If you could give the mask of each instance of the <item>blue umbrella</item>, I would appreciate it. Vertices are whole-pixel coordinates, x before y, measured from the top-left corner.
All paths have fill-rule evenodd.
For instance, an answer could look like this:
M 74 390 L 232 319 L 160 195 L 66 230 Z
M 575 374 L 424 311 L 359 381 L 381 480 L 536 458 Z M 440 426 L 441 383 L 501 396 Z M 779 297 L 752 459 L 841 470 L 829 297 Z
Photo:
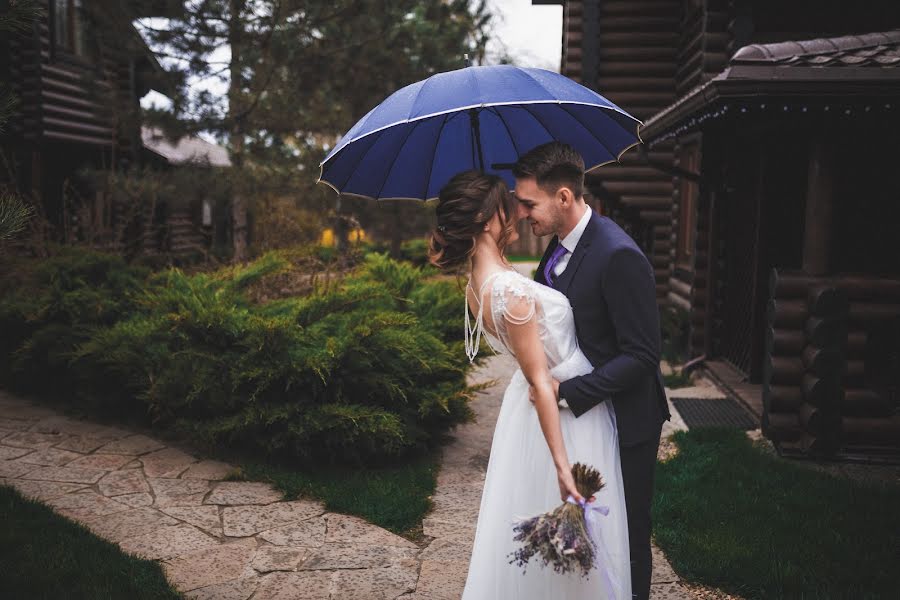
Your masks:
M 320 180 L 339 193 L 378 199 L 431 199 L 459 171 L 476 169 L 503 177 L 511 187 L 514 183 L 510 166 L 523 154 L 537 145 L 554 140 L 568 143 L 580 152 L 589 170 L 618 159 L 624 151 L 639 143 L 639 121 L 599 94 L 557 73 L 541 69 L 498 65 L 470 67 L 438 74 L 398 90 L 358 121 L 331 151 L 321 164 Z

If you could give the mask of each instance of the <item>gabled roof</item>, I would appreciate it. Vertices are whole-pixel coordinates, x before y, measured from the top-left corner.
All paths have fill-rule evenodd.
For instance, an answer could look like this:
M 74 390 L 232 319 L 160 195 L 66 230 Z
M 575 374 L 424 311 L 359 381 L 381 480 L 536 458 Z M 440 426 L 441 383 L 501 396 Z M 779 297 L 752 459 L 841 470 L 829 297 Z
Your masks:
M 641 137 L 646 142 L 654 141 L 716 102 L 723 99 L 762 98 L 769 96 L 824 97 L 865 97 L 900 96 L 900 30 L 860 35 L 744 46 L 736 52 L 725 70 L 702 85 L 697 87 L 646 121 L 641 130 Z
M 174 144 L 165 137 L 160 129 L 144 126 L 142 130 L 142 139 L 144 147 L 165 159 L 171 165 L 194 164 L 221 167 L 232 166 L 227 151 L 224 147 L 206 141 L 196 136 L 185 136 Z

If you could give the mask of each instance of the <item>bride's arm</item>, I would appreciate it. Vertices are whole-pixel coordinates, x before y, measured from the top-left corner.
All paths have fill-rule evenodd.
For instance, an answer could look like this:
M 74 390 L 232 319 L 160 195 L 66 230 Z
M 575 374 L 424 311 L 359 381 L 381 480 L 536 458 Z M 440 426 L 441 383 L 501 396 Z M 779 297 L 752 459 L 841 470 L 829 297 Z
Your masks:
M 542 431 L 549 448 L 556 469 L 562 500 L 570 494 L 578 501 L 583 499 L 576 489 L 562 435 L 557 401 L 542 342 L 539 336 L 533 305 L 523 299 L 510 301 L 505 308 L 506 330 L 510 346 L 530 386 Z

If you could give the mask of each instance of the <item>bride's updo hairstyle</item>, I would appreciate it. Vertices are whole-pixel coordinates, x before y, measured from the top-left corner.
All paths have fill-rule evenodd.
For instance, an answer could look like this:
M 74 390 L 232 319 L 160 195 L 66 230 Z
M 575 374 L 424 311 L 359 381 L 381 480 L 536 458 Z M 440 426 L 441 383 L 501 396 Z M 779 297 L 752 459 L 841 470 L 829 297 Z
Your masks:
M 428 255 L 430 263 L 444 271 L 459 270 L 465 266 L 475 250 L 476 237 L 482 233 L 486 224 L 498 213 L 503 230 L 497 243 L 502 253 L 516 225 L 514 217 L 517 209 L 517 201 L 509 191 L 505 182 L 497 176 L 471 170 L 457 174 L 441 189 L 436 210 L 437 226 L 431 237 Z

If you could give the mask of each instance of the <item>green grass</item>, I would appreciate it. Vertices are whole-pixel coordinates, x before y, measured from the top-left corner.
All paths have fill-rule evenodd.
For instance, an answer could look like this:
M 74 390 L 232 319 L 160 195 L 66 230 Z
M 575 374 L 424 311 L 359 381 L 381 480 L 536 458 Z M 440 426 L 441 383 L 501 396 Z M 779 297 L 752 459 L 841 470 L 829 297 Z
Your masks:
M 168 585 L 159 564 L 127 555 L 115 545 L 97 537 L 83 527 L 56 514 L 40 503 L 24 498 L 11 488 L 0 486 L 0 577 L 0 598 L 38 600 L 91 599 L 175 599 L 183 598 Z
M 309 497 L 321 500 L 329 511 L 355 515 L 414 541 L 421 539 L 421 521 L 431 507 L 430 496 L 434 493 L 439 465 L 439 454 L 434 452 L 396 466 L 358 469 L 342 467 L 311 469 L 292 469 L 288 467 L 242 462 L 239 477 L 254 481 L 268 481 L 285 493 L 286 498 Z
M 690 386 L 691 384 L 690 375 L 684 373 L 680 369 L 670 374 L 663 375 L 664 384 L 667 388 L 676 389 Z
M 653 509 L 654 537 L 678 573 L 687 580 L 707 584 L 750 599 L 856 599 L 897 597 L 896 567 L 900 541 L 900 486 L 866 484 L 802 468 L 753 446 L 742 431 L 709 428 L 680 432 L 674 438 L 680 449 L 677 457 L 658 465 Z
M 505 257 L 508 261 L 512 263 L 523 262 L 538 262 L 541 260 L 541 256 L 515 255 L 506 255 Z

